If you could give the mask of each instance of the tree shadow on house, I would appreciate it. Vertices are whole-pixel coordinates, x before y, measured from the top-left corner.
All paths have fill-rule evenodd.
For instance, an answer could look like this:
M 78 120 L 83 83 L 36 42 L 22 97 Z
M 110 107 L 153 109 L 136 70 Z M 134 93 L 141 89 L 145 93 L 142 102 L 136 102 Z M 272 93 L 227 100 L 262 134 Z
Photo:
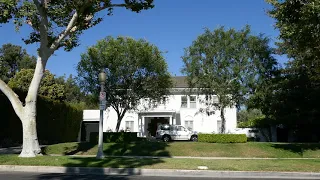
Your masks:
M 309 150 L 313 151 L 317 151 L 320 150 L 320 143 L 275 143 L 271 145 L 273 148 L 280 149 L 292 152 L 298 154 L 302 157 L 304 156 L 304 152 Z

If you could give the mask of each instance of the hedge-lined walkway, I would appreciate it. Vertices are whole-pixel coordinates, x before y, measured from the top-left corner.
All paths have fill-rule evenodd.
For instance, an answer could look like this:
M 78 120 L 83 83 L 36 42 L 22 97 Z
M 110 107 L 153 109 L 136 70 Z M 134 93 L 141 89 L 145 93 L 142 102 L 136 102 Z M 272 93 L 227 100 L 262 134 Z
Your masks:
M 214 157 L 259 158 L 320 158 L 320 143 L 312 144 L 300 144 L 278 143 L 258 143 L 256 142 L 242 143 L 222 144 L 216 143 L 184 142 L 174 142 L 170 143 L 154 142 L 138 142 L 134 143 L 104 143 L 104 153 L 108 156 L 147 156 L 166 157 L 179 156 L 202 157 Z M 44 148 L 44 154 L 77 155 L 95 155 L 97 151 L 97 145 L 86 143 L 61 143 L 63 144 L 50 145 Z

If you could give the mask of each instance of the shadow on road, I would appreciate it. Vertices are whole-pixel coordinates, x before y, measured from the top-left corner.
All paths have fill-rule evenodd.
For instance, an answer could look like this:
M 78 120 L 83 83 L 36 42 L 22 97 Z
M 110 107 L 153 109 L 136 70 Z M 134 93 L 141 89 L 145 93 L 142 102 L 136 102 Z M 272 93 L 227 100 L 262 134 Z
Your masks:
M 110 180 L 108 179 L 117 180 L 128 180 L 128 177 L 124 176 L 116 176 L 98 175 L 76 175 L 76 176 L 72 174 L 60 174 L 52 173 L 50 174 L 45 174 L 37 175 L 31 178 L 33 178 L 39 180 L 72 180 L 76 179 L 87 180 Z

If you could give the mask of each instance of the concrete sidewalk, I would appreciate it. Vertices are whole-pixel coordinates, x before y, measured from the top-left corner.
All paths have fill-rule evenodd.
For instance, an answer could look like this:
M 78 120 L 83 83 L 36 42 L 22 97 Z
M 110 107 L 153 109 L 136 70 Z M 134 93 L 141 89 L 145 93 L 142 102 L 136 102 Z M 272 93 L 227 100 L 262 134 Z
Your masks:
M 49 173 L 57 173 L 80 174 L 108 175 L 135 176 L 150 176 L 183 177 L 209 177 L 213 178 L 217 177 L 222 178 L 267 178 L 290 179 L 320 179 L 320 173 L 316 173 L 288 172 L 262 172 L 240 171 L 222 171 L 200 170 L 186 170 L 164 169 L 150 169 L 128 168 L 97 168 L 75 167 L 64 167 L 42 166 L 24 166 L 4 165 L 0 165 L 0 171 L 7 172 L 26 172 Z
M 259 158 L 254 157 L 250 158 L 242 157 L 201 157 L 183 156 L 111 156 L 107 155 L 104 157 L 109 158 L 127 158 L 146 159 L 166 159 L 170 158 L 177 159 L 194 159 L 213 160 L 320 160 L 320 158 Z M 66 155 L 52 154 L 48 155 L 51 156 L 60 156 L 79 157 L 96 157 L 96 155 Z

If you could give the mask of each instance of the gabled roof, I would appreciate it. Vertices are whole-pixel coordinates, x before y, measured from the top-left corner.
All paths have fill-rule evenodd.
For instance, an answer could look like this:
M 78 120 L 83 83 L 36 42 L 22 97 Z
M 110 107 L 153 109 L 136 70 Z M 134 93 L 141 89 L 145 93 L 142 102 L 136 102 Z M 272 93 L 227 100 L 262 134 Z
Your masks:
M 174 76 L 172 77 L 173 87 L 176 88 L 187 88 L 189 87 L 188 83 L 186 79 L 186 76 Z

